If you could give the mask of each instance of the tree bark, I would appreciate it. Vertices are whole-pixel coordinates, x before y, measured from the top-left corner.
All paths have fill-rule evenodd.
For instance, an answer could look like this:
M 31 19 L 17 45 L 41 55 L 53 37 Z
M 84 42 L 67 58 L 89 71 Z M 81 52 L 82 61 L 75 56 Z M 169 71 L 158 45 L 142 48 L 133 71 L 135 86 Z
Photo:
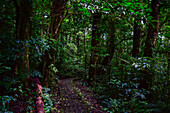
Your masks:
M 159 23 L 160 9 L 160 5 L 159 0 L 153 0 L 151 1 L 151 5 L 152 13 L 151 11 L 152 21 L 149 25 L 148 32 L 145 44 L 144 55 L 146 57 L 153 57 L 153 48 L 155 48 L 156 44 L 156 38 L 158 34 L 159 27 Z
M 91 47 L 91 51 L 90 62 L 89 75 L 89 79 L 88 81 L 90 85 L 91 81 L 94 81 L 96 77 L 96 69 L 98 68 L 96 68 L 98 61 L 98 55 L 97 55 L 99 47 L 100 33 L 99 28 L 100 30 L 100 25 L 99 27 L 100 23 L 101 15 L 100 13 L 94 13 L 93 16 L 92 30 L 92 34 Z
M 137 19 L 137 16 L 134 21 L 134 30 L 133 43 L 133 47 L 132 56 L 134 57 L 138 57 L 139 55 L 140 45 L 141 31 L 141 25 L 138 24 L 141 24 L 141 19 Z
M 115 25 L 114 21 L 111 21 L 110 19 L 109 24 L 109 29 L 108 27 L 109 31 L 109 37 L 110 37 L 108 41 L 109 41 L 108 44 L 107 52 L 108 56 L 104 57 L 104 59 L 102 63 L 102 67 L 103 66 L 105 67 L 103 68 L 101 70 L 101 75 L 103 79 L 104 76 L 107 72 L 110 73 L 109 71 L 110 71 L 109 67 L 114 54 L 115 48 Z M 105 68 L 107 69 L 105 70 L 104 68 Z M 109 78 L 110 80 L 110 75 Z
M 140 55 L 139 56 L 140 52 L 140 45 L 141 33 L 141 29 L 142 25 L 141 27 L 141 21 L 142 19 L 140 14 L 137 14 L 134 20 L 134 30 L 133 34 L 134 32 L 133 39 L 133 44 L 132 57 L 139 57 Z M 138 11 L 141 13 L 142 13 L 141 10 L 141 8 L 139 7 L 135 10 Z M 142 0 L 139 0 L 136 2 L 141 3 L 142 3 Z
M 19 2 L 20 1 L 14 0 L 13 0 L 16 7 L 16 38 L 19 40 L 24 42 L 25 41 L 30 39 L 31 33 L 31 23 L 30 19 L 32 11 L 32 2 L 29 0 L 23 0 Z M 27 74 L 29 75 L 28 77 L 30 78 L 25 77 L 25 79 L 23 81 L 24 87 L 31 87 L 31 89 L 32 89 L 31 85 L 34 84 L 36 88 L 32 91 L 34 92 L 39 91 L 40 95 L 37 96 L 35 101 L 36 107 L 36 112 L 39 113 L 44 113 L 44 104 L 42 100 L 42 87 L 38 79 L 39 78 L 32 78 L 30 75 L 30 71 L 29 58 L 29 48 L 27 44 L 25 46 L 22 42 L 21 44 L 22 44 L 23 53 L 21 53 L 21 57 L 20 61 L 21 63 L 16 67 L 18 67 L 18 71 L 21 76 L 21 74 L 25 75 Z M 30 86 L 27 85 L 30 84 Z M 41 106 L 40 104 L 41 102 Z
M 32 3 L 28 0 L 23 0 L 20 2 L 19 2 L 16 0 L 14 0 L 14 3 L 16 7 L 16 38 L 21 41 L 29 40 L 30 38 L 31 33 L 30 26 L 31 22 L 30 24 L 30 18 L 32 10 Z M 22 44 L 23 54 L 22 52 L 21 64 L 19 64 L 19 72 L 20 74 L 24 74 L 29 73 L 30 70 L 29 65 L 29 53 L 28 55 L 29 50 L 28 46 Z
M 151 14 L 152 18 L 152 22 L 149 24 L 147 38 L 145 43 L 144 56 L 147 57 L 151 57 L 152 59 L 153 55 L 153 48 L 155 48 L 156 42 L 156 38 L 158 34 L 159 24 L 160 7 L 160 5 L 159 0 L 152 0 L 151 3 L 151 7 L 152 11 Z M 151 88 L 152 84 L 153 75 L 154 74 L 150 73 L 149 69 L 147 69 L 144 71 L 144 75 L 139 85 L 139 88 L 143 88 L 149 90 Z M 148 95 L 148 100 L 150 97 L 150 95 Z M 152 63 L 151 65 L 153 65 Z
M 51 17 L 51 22 L 50 29 L 51 37 L 52 39 L 56 39 L 57 40 L 58 38 L 62 23 L 64 17 L 65 7 L 68 0 L 55 0 L 52 2 Z M 45 52 L 44 62 L 43 65 L 45 66 L 43 66 L 45 70 L 43 74 L 43 80 L 44 80 L 43 82 L 46 87 L 52 88 L 52 84 L 53 76 L 54 75 L 53 70 L 49 67 L 53 64 L 55 67 L 55 55 L 56 51 L 57 50 L 53 49 L 57 47 L 57 45 L 54 45 L 52 42 L 54 48 L 51 48 L 50 49 L 50 50 Z

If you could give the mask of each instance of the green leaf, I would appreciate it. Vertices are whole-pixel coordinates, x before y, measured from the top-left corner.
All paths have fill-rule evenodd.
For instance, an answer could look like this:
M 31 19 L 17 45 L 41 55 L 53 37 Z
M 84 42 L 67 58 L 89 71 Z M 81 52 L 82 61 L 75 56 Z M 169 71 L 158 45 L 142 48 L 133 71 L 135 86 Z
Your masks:
M 53 67 L 54 74 L 55 73 L 59 72 L 58 71 L 56 67 Z
M 80 11 L 87 12 L 88 11 L 87 8 L 84 7 L 80 9 Z
M 85 12 L 85 15 L 89 16 L 91 14 L 89 12 Z
M 87 3 L 90 3 L 92 1 L 90 0 L 86 0 Z
M 67 59 L 64 60 L 67 62 Z
M 104 8 L 103 11 L 110 11 L 110 9 L 108 8 Z
M 127 3 L 127 7 L 128 7 L 133 3 Z
M 5 69 L 10 70 L 12 68 L 4 66 Z
M 92 10 L 94 10 L 94 8 L 92 7 L 89 8 Z
M 147 16 L 148 20 L 152 20 L 152 16 L 148 16 L 148 18 Z

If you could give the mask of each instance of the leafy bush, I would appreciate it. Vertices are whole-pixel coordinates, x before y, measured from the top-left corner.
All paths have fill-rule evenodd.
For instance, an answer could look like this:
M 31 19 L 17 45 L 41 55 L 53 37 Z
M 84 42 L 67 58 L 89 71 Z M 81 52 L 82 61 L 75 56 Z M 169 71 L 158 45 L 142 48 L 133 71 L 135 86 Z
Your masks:
M 100 95 L 99 98 L 105 107 L 106 107 L 105 110 L 109 112 L 142 112 L 140 113 L 147 112 L 161 112 L 165 111 L 167 104 L 168 93 L 167 89 L 167 68 L 166 59 L 162 58 L 148 59 L 150 58 L 137 58 L 129 57 L 125 59 L 120 58 L 121 62 L 122 63 L 117 66 L 112 68 L 111 79 L 102 84 L 97 84 L 96 92 Z M 150 90 L 142 89 L 139 87 L 142 80 L 146 79 L 148 78 L 144 78 L 147 74 L 151 74 L 154 76 L 153 79 L 152 85 Z M 149 95 L 150 99 L 145 97 Z

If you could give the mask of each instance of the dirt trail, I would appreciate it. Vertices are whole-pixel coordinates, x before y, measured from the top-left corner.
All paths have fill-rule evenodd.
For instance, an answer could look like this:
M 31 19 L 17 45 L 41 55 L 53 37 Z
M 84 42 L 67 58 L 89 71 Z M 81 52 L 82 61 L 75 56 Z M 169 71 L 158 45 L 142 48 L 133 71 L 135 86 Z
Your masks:
M 94 97 L 92 93 L 87 93 L 87 87 L 82 86 L 80 82 L 81 81 L 75 81 L 74 83 L 79 92 L 81 92 L 84 98 L 85 99 L 80 98 L 76 92 L 75 91 L 71 83 L 71 80 L 74 78 L 70 78 L 66 79 L 60 80 L 58 85 L 59 89 L 56 93 L 58 94 L 58 99 L 56 100 L 59 100 L 58 104 L 56 106 L 56 113 L 103 113 L 105 112 L 100 109 L 102 109 L 101 106 L 98 105 L 97 102 Z M 85 100 L 87 102 L 82 102 L 83 99 L 83 101 Z
M 77 95 L 73 88 L 71 84 L 71 80 L 74 78 L 70 78 L 68 79 L 64 79 L 59 81 L 59 87 L 60 91 L 59 92 L 60 96 L 59 103 L 57 106 L 57 111 L 61 113 L 87 113 L 85 112 L 86 110 L 86 109 L 83 103 L 82 102 L 81 98 Z

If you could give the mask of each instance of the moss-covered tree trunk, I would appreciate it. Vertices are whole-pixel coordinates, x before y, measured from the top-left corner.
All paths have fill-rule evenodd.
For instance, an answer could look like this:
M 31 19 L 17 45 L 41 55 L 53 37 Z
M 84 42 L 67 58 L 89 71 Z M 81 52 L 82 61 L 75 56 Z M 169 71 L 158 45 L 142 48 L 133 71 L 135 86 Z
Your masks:
M 20 61 L 18 62 L 20 62 L 17 66 L 17 70 L 21 76 L 23 76 L 24 79 L 22 81 L 24 85 L 25 88 L 30 87 L 32 90 L 32 92 L 38 92 L 38 96 L 35 98 L 36 112 L 39 113 L 44 113 L 44 104 L 42 100 L 42 88 L 41 83 L 40 83 L 38 78 L 32 78 L 30 74 L 30 70 L 29 55 L 29 48 L 26 42 L 28 41 L 26 40 L 30 40 L 31 32 L 31 22 L 30 17 L 31 19 L 32 6 L 32 2 L 29 0 L 20 0 L 22 1 L 13 0 L 16 7 L 16 36 L 17 40 L 21 41 L 21 49 L 23 50 L 20 56 L 21 56 Z M 34 84 L 35 88 L 32 87 L 32 84 Z
M 31 19 L 32 6 L 32 2 L 29 0 L 22 0 L 20 1 L 14 0 L 14 3 L 16 7 L 16 38 L 21 41 L 21 47 L 23 51 L 20 56 L 21 56 L 20 62 L 17 67 L 17 71 L 18 71 L 20 75 L 22 75 L 24 79 L 22 81 L 23 83 L 25 88 L 30 87 L 32 90 L 32 92 L 38 92 L 38 96 L 36 96 L 35 101 L 36 109 L 36 113 L 44 113 L 44 104 L 42 100 L 42 88 L 41 83 L 40 83 L 38 78 L 32 78 L 30 74 L 29 54 L 29 48 L 26 42 L 26 40 L 29 40 L 31 36 L 31 22 L 30 17 Z M 35 88 L 32 87 L 32 84 L 34 84 Z
M 20 56 L 21 56 L 21 58 L 19 64 L 17 66 L 17 71 L 18 71 L 20 75 L 22 75 L 26 78 L 29 76 L 24 76 L 25 75 L 29 75 L 30 71 L 29 62 L 29 48 L 27 44 L 23 44 L 22 42 L 23 42 L 30 39 L 31 32 L 30 27 L 30 20 L 32 9 L 32 2 L 28 0 L 23 0 L 19 2 L 16 0 L 14 0 L 14 3 L 16 7 L 16 39 L 21 41 L 21 47 L 23 51 L 22 52 Z M 28 81 L 26 79 L 24 80 Z M 23 82 L 26 83 L 28 82 Z

